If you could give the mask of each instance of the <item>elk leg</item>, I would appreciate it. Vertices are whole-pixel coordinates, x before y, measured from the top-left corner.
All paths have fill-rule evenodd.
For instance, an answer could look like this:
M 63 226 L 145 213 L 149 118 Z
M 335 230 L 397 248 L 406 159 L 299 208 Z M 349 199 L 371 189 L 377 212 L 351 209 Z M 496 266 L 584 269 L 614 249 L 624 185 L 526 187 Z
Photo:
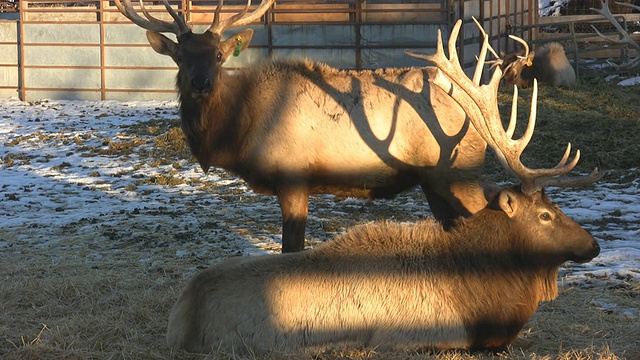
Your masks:
M 278 190 L 277 195 L 281 208 L 283 218 L 282 237 L 282 252 L 298 252 L 304 250 L 304 246 L 306 222 L 308 211 L 308 191 L 306 187 L 300 186 L 284 186 Z
M 433 190 L 427 185 L 422 185 L 421 187 L 426 197 L 430 207 L 431 211 L 436 219 L 442 222 L 444 227 L 448 229 L 453 225 L 453 220 L 460 215 L 449 203 L 446 199 Z
M 426 196 L 433 214 L 436 219 L 442 221 L 444 227 L 448 229 L 453 225 L 454 218 L 462 217 L 468 217 L 486 206 L 487 202 L 481 186 L 475 183 L 459 183 L 451 182 L 446 189 L 437 189 L 424 183 L 421 187 Z

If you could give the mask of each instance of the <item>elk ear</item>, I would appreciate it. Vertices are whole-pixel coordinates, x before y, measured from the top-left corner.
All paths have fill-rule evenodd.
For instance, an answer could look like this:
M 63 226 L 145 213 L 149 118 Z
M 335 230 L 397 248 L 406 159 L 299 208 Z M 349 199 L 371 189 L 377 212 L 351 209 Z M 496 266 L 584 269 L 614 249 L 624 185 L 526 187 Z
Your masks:
M 246 29 L 238 33 L 232 35 L 221 43 L 220 47 L 222 51 L 223 55 L 225 59 L 232 55 L 237 56 L 248 47 L 251 40 L 253 36 L 253 29 Z
M 157 53 L 170 56 L 175 59 L 175 55 L 178 49 L 178 45 L 174 42 L 165 36 L 159 33 L 151 31 L 147 31 L 146 34 L 148 40 L 151 46 Z
M 504 211 L 506 215 L 510 218 L 514 216 L 518 208 L 518 199 L 516 193 L 509 189 L 505 189 L 500 192 L 498 200 L 500 208 Z

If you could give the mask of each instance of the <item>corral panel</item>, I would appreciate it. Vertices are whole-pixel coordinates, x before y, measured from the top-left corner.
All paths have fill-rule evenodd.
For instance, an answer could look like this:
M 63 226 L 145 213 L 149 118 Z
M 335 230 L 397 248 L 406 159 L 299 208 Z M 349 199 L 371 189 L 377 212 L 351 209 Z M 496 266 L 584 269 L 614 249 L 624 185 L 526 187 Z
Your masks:
M 303 46 L 307 47 L 312 46 L 354 46 L 356 42 L 355 39 L 355 31 L 353 26 L 339 25 L 272 25 L 273 42 L 273 46 Z
M 109 45 L 114 44 L 148 44 L 146 36 L 146 30 L 132 23 L 113 23 L 109 24 L 105 24 L 104 27 L 105 32 L 104 37 L 104 43 Z M 170 38 L 175 41 L 175 36 L 171 34 L 165 34 Z
M 78 69 L 62 68 L 53 70 L 46 68 L 25 68 L 25 81 L 29 88 L 47 88 L 70 89 L 100 89 L 101 86 L 100 69 Z
M 96 24 L 72 24 L 64 23 L 42 24 L 33 23 L 29 24 L 25 24 L 23 37 L 25 43 L 43 43 L 54 44 L 58 43 L 65 44 L 100 44 L 100 27 Z
M 0 88 L 11 88 L 10 91 L 15 97 L 16 93 L 15 92 L 18 86 L 18 70 L 17 66 L 15 67 L 0 67 Z
M 17 44 L 18 30 L 17 23 L 14 21 L 0 21 L 0 42 L 16 42 Z
M 315 61 L 329 64 L 332 66 L 342 68 L 355 68 L 355 50 L 351 49 L 306 49 L 292 48 L 290 49 L 274 49 L 272 55 L 277 58 L 296 59 L 311 59 Z
M 111 46 L 105 48 L 105 66 L 138 67 L 172 67 L 177 68 L 171 57 L 156 53 L 150 46 L 120 47 Z
M 363 46 L 386 46 L 390 47 L 397 46 L 405 46 L 427 45 L 434 46 L 437 39 L 437 30 L 441 28 L 446 35 L 446 26 L 431 24 L 416 24 L 400 25 L 377 24 L 373 25 L 365 25 L 361 26 L 362 42 Z
M 25 66 L 52 66 L 56 65 L 62 67 L 58 69 L 54 71 L 65 70 L 65 67 L 80 66 L 100 66 L 100 49 L 96 47 L 60 46 L 29 46 L 24 48 Z
M 18 49 L 16 45 L 11 44 L 5 45 L 0 43 L 0 64 L 5 65 L 18 65 Z
M 41 99 L 57 99 L 74 100 L 97 101 L 101 100 L 101 94 L 99 90 L 74 90 L 52 89 L 48 90 L 29 90 L 28 95 L 28 100 Z
M 105 92 L 105 98 L 110 100 L 123 101 L 149 101 L 154 100 L 159 101 L 176 100 L 177 96 L 176 93 L 157 92 L 149 91 L 140 92 L 140 91 L 133 92 L 121 91 L 116 92 L 112 91 Z
M 106 88 L 113 89 L 132 90 L 137 89 L 146 90 L 166 90 L 173 91 L 175 87 L 176 70 L 156 70 L 134 69 L 128 69 L 125 71 L 121 69 L 106 69 L 105 74 Z

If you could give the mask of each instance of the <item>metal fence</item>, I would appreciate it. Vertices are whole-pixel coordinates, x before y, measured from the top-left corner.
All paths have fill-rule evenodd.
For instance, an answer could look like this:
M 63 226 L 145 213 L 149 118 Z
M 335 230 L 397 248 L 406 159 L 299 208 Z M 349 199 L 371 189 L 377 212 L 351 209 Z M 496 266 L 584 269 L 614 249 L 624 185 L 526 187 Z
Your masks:
M 109 99 L 123 100 L 174 99 L 176 67 L 169 57 L 156 54 L 148 44 L 143 30 L 121 15 L 112 1 L 69 0 L 20 0 L 15 19 L 7 19 L 7 13 L 0 12 L 0 96 L 19 96 L 22 100 L 43 98 L 100 100 Z M 231 68 L 246 66 L 269 57 L 306 57 L 340 68 L 355 69 L 425 65 L 403 54 L 405 48 L 431 51 L 435 46 L 437 30 L 442 30 L 445 38 L 455 19 L 462 18 L 465 22 L 458 47 L 464 64 L 473 64 L 479 47 L 479 33 L 470 20 L 472 15 L 480 19 L 498 50 L 509 51 L 510 42 L 505 40 L 508 34 L 537 20 L 537 0 L 486 0 L 464 1 L 442 0 L 338 0 L 308 1 L 278 0 L 259 21 L 249 26 L 256 31 L 250 48 L 237 58 L 230 59 L 225 65 Z M 169 0 L 173 7 L 183 14 L 195 31 L 204 31 L 211 22 L 217 1 L 191 0 Z M 156 17 L 170 19 L 159 1 L 145 1 L 145 7 Z M 245 1 L 226 0 L 222 16 L 230 16 L 241 9 Z M 529 39 L 531 33 L 519 33 Z

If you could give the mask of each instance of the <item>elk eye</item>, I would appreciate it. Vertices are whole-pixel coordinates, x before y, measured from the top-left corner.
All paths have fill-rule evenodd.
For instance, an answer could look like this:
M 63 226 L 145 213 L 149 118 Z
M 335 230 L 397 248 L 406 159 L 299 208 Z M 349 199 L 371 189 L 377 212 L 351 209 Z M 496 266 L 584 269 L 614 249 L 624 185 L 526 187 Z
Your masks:
M 216 54 L 216 58 L 219 63 L 222 59 L 222 54 L 223 53 L 219 52 Z
M 550 214 L 548 212 L 544 212 L 539 215 L 539 216 L 541 220 L 546 221 L 550 221 L 552 219 Z

